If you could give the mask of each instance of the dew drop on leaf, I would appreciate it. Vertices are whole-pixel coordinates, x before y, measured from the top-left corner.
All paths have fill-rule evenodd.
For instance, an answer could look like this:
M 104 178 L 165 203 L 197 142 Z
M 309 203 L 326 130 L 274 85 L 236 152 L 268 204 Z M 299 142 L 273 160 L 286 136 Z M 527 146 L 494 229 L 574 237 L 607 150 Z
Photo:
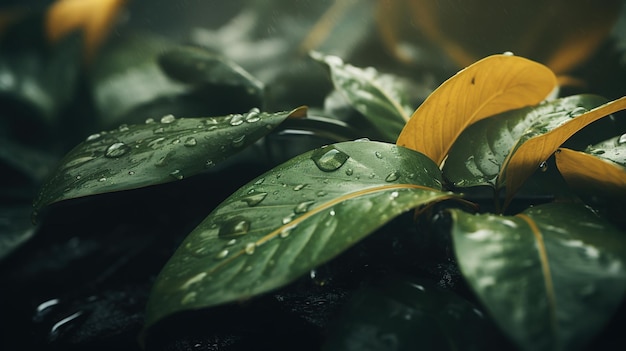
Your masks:
M 235 115 L 233 115 L 229 123 L 232 126 L 237 126 L 243 124 L 245 120 L 245 118 L 243 115 L 237 114 Z
M 242 135 L 232 140 L 232 146 L 236 148 L 242 147 L 244 143 L 245 137 L 245 135 Z
M 162 127 L 160 127 L 153 130 L 154 135 L 155 134 L 160 134 L 164 133 L 164 128 Z
M 189 147 L 193 147 L 197 145 L 197 140 L 193 137 L 189 137 L 185 139 L 184 144 L 185 146 Z
M 184 176 L 180 170 L 175 170 L 170 173 L 170 176 L 178 180 L 182 180 L 184 177 Z
M 86 139 L 87 142 L 93 141 L 98 139 L 102 136 L 101 135 L 100 133 L 97 133 L 89 135 Z
M 279 237 L 281 238 L 285 238 L 288 237 L 296 226 L 294 225 L 283 228 L 279 233 Z
M 377 151 L 376 150 L 375 155 L 378 159 L 382 159 L 383 157 L 381 153 Z
M 229 220 L 222 224 L 220 228 L 218 233 L 218 237 L 224 239 L 230 239 L 238 237 L 247 234 L 250 228 L 250 221 L 240 215 Z
M 283 218 L 281 221 L 282 225 L 290 223 L 293 219 L 295 215 L 296 214 L 292 214 L 288 216 Z
M 263 184 L 263 183 L 265 180 L 265 178 L 261 178 L 257 180 L 254 184 L 255 185 L 259 185 Z
M 262 202 L 268 194 L 266 192 L 262 192 L 252 195 L 248 196 L 242 199 L 241 201 L 245 202 L 248 206 L 252 207 L 256 206 Z
M 145 124 L 151 124 L 155 123 L 155 120 L 152 118 L 148 118 L 145 120 Z
M 585 108 L 580 106 L 573 109 L 573 110 L 569 112 L 567 116 L 570 118 L 574 118 L 579 116 L 587 112 L 588 110 Z
M 125 144 L 121 142 L 118 142 L 111 145 L 106 149 L 105 153 L 105 157 L 110 158 L 118 158 L 126 154 L 130 149 L 130 147 Z
M 162 167 L 167 165 L 167 157 L 165 156 L 163 156 L 156 161 L 155 166 L 158 167 Z
M 249 243 L 245 246 L 244 250 L 246 254 L 251 255 L 254 253 L 256 247 L 256 243 Z
M 617 142 L 618 145 L 621 145 L 626 143 L 626 134 L 624 134 L 620 136 Z
M 118 129 L 119 132 L 125 132 L 129 131 L 129 128 L 127 124 L 123 124 L 119 126 Z
M 294 209 L 294 213 L 298 214 L 302 214 L 307 212 L 309 209 L 311 205 L 315 203 L 315 201 L 305 201 L 305 202 L 298 203 Z
M 350 168 L 349 168 L 345 171 L 346 175 L 351 176 L 353 175 L 353 170 Z
M 335 171 L 341 167 L 349 158 L 347 154 L 337 149 L 333 146 L 329 146 L 327 147 L 318 149 L 313 152 L 311 158 L 319 169 L 326 172 L 330 172 Z
M 296 185 L 293 189 L 295 191 L 299 191 L 303 189 L 308 185 L 306 184 L 298 184 L 300 185 Z
M 245 116 L 245 121 L 249 123 L 251 123 L 258 122 L 260 119 L 260 110 L 257 108 L 252 108 Z
M 546 161 L 542 161 L 540 165 L 539 166 L 539 167 L 542 172 L 546 172 L 548 168 L 547 162 Z
M 175 119 L 174 115 L 170 114 L 163 116 L 160 120 L 161 123 L 166 124 L 172 123 L 176 120 Z
M 398 180 L 399 179 L 399 175 L 398 172 L 394 171 L 387 175 L 387 177 L 385 179 L 386 182 L 393 182 Z
M 216 259 L 222 259 L 229 255 L 229 250 L 225 249 L 216 254 Z

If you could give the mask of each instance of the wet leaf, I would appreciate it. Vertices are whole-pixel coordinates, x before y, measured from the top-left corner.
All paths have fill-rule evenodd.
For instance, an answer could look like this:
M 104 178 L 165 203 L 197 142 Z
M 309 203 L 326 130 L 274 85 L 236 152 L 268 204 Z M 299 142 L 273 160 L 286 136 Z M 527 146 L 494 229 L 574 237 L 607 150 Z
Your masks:
M 440 172 L 434 164 L 422 154 L 390 144 L 365 141 L 356 141 L 330 145 L 298 156 L 262 175 L 241 188 L 222 203 L 187 237 L 161 272 L 155 284 L 148 304 L 146 326 L 150 326 L 162 318 L 183 310 L 198 309 L 249 298 L 285 285 L 317 266 L 333 258 L 395 217 L 412 208 L 455 196 L 441 191 Z
M 624 198 L 626 195 L 626 136 L 622 135 L 587 148 L 586 152 L 580 152 L 565 148 L 559 149 L 555 155 L 557 167 L 567 182 L 573 187 L 592 191 L 596 196 L 600 194 L 614 198 Z
M 491 322 L 484 317 L 483 313 L 466 300 L 451 291 L 443 289 L 428 280 L 412 278 L 392 278 L 372 287 L 361 290 L 352 297 L 338 317 L 332 324 L 323 350 L 359 351 L 364 350 L 481 350 L 493 349 L 496 331 Z
M 349 101 L 351 105 L 377 127 L 385 138 L 390 141 L 395 141 L 414 109 L 405 93 L 406 89 L 401 83 L 400 78 L 380 73 L 371 67 L 363 69 L 345 63 L 338 57 L 330 55 L 326 56 L 317 52 L 312 52 L 311 57 L 329 67 L 332 80 L 335 87 Z
M 168 76 L 184 83 L 193 84 L 209 83 L 221 85 L 228 85 L 245 87 L 249 91 L 251 95 L 255 95 L 262 101 L 263 89 L 263 84 L 234 62 L 203 49 L 196 47 L 178 47 L 170 50 L 162 54 L 158 59 L 159 64 Z
M 556 121 L 568 121 L 572 115 L 583 113 L 607 102 L 607 99 L 592 95 L 576 95 L 540 104 L 536 106 L 523 108 L 505 112 L 491 118 L 482 120 L 470 126 L 461 134 L 452 147 L 443 168 L 444 177 L 456 187 L 469 187 L 483 185 L 488 185 L 496 189 L 504 185 L 498 178 L 505 160 L 518 141 L 526 135 L 532 133 L 537 133 L 537 130 L 545 130 L 547 125 Z
M 131 189 L 183 179 L 203 171 L 253 143 L 290 115 L 302 113 L 306 108 L 301 108 L 288 112 L 282 112 L 273 114 L 261 113 L 256 109 L 248 113 L 212 118 L 176 118 L 171 115 L 164 116 L 158 121 L 147 120 L 143 125 L 122 125 L 116 130 L 94 134 L 90 136 L 66 155 L 57 169 L 42 189 L 38 198 L 35 202 L 35 209 L 63 200 L 102 193 Z
M 498 177 L 500 183 L 504 182 L 506 187 L 506 200 L 505 205 L 509 203 L 516 192 L 531 174 L 571 136 L 594 121 L 626 108 L 626 97 L 622 97 L 579 115 L 574 113 L 568 118 L 558 118 L 546 121 L 541 125 L 537 125 L 522 136 L 509 154 Z
M 626 236 L 614 227 L 602 220 L 582 205 L 556 203 L 532 207 L 515 216 L 507 217 L 492 215 L 471 215 L 458 210 L 452 210 L 453 222 L 452 236 L 459 265 L 464 276 L 495 321 L 522 350 L 567 350 L 580 349 L 600 331 L 621 302 L 626 290 Z
M 397 141 L 398 145 L 407 147 L 425 154 L 438 164 L 441 165 L 454 142 L 464 129 L 471 124 L 483 119 L 505 111 L 537 104 L 546 98 L 556 85 L 556 79 L 553 73 L 545 66 L 520 57 L 503 55 L 494 55 L 481 60 L 461 71 L 446 81 L 430 95 L 414 113 L 402 131 Z

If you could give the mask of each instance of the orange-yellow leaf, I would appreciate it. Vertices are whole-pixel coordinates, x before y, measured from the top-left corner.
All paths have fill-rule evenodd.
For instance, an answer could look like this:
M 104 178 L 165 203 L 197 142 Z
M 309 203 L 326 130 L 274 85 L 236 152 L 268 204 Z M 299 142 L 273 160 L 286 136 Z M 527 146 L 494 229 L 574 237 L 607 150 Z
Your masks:
M 601 192 L 612 197 L 626 197 L 626 167 L 622 166 L 617 163 L 606 160 L 584 152 L 576 151 L 561 147 L 555 155 L 557 167 L 567 182 L 573 187 L 592 190 L 594 192 Z
M 551 70 L 540 64 L 521 57 L 504 55 L 493 55 L 479 61 L 461 71 L 446 81 L 430 95 L 414 113 L 402 131 L 397 141 L 397 145 L 404 146 L 423 153 L 440 166 L 454 142 L 464 129 L 473 123 L 490 116 L 509 110 L 537 104 L 543 100 L 556 87 L 556 78 Z
M 626 109 L 626 96 L 613 101 L 591 110 L 577 117 L 573 118 L 567 122 L 548 132 L 529 139 L 516 147 L 509 155 L 501 171 L 500 179 L 505 179 L 506 193 L 506 199 L 505 206 L 511 201 L 512 197 L 533 172 L 569 138 L 578 131 L 595 121 L 618 111 Z
M 45 30 L 48 40 L 54 43 L 61 39 L 68 34 L 79 29 L 83 31 L 85 47 L 84 46 L 85 58 L 88 60 L 92 59 L 96 51 L 103 41 L 111 28 L 115 18 L 121 8 L 125 4 L 126 0 L 58 0 L 51 6 L 46 15 L 45 24 Z

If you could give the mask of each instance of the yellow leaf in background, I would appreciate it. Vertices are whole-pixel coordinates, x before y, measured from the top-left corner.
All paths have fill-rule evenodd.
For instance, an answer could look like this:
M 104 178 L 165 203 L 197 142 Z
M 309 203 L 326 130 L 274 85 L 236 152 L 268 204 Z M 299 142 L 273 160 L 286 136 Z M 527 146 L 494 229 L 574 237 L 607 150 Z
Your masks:
M 567 122 L 548 132 L 531 138 L 514 148 L 510 153 L 501 170 L 499 181 L 504 179 L 506 188 L 506 193 L 505 208 L 510 202 L 514 194 L 520 189 L 522 185 L 547 158 L 551 155 L 568 139 L 577 132 L 586 126 L 595 121 L 618 111 L 626 109 L 626 96 L 613 101 L 591 110 L 577 117 L 573 118 Z
M 600 192 L 611 197 L 622 197 L 626 196 L 626 168 L 618 164 L 584 152 L 576 151 L 561 147 L 555 155 L 556 163 L 559 170 L 569 185 L 577 188 L 590 190 L 595 193 Z
M 440 166 L 455 140 L 470 124 L 505 111 L 537 104 L 546 98 L 556 85 L 556 78 L 550 69 L 540 64 L 521 57 L 504 55 L 493 55 L 479 61 L 461 71 L 446 81 L 429 96 L 413 114 L 398 138 L 397 145 L 407 147 L 425 154 Z
M 79 29 L 83 30 L 84 40 L 84 50 L 86 60 L 91 60 L 113 25 L 116 16 L 127 0 L 58 0 L 51 6 L 46 15 L 45 24 L 45 29 L 46 35 L 49 41 L 54 43 L 70 33 Z

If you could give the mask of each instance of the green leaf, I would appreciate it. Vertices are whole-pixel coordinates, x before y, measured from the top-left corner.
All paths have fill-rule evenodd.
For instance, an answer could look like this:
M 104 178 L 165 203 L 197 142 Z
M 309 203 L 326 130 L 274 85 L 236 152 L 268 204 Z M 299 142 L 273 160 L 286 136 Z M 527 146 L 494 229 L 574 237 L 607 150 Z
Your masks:
M 303 107 L 292 111 L 271 114 L 261 113 L 256 108 L 248 113 L 211 118 L 175 118 L 171 115 L 165 116 L 159 121 L 148 120 L 144 125 L 122 125 L 116 130 L 94 134 L 90 136 L 66 155 L 55 172 L 44 186 L 34 206 L 36 211 L 44 206 L 63 200 L 96 194 L 131 189 L 183 179 L 203 171 L 256 141 L 289 116 L 303 113 L 307 110 Z
M 483 313 L 466 300 L 452 292 L 441 288 L 428 280 L 412 278 L 392 278 L 376 286 L 364 289 L 356 293 L 345 306 L 337 319 L 332 323 L 323 350 L 359 351 L 364 350 L 482 350 L 493 349 L 496 331 L 492 323 L 484 317 Z
M 317 52 L 311 52 L 311 57 L 329 67 L 332 80 L 335 88 L 343 94 L 354 108 L 362 114 L 379 129 L 387 141 L 395 141 L 415 108 L 409 103 L 409 99 L 405 95 L 406 89 L 400 82 L 401 78 L 386 74 L 381 74 L 373 68 L 362 69 L 345 63 L 337 56 L 326 56 Z
M 491 118 L 481 120 L 467 128 L 454 143 L 443 168 L 444 178 L 452 183 L 456 187 L 469 187 L 485 185 L 498 189 L 505 185 L 498 178 L 503 164 L 511 151 L 520 141 L 520 139 L 546 132 L 554 125 L 570 119 L 573 113 L 585 112 L 607 102 L 607 99 L 593 95 L 576 95 L 533 106 L 505 112 Z
M 333 258 L 395 217 L 412 208 L 451 197 L 455 194 L 441 192 L 440 172 L 435 164 L 420 153 L 390 144 L 365 141 L 357 141 L 335 144 L 302 154 L 273 169 L 242 187 L 222 203 L 188 236 L 163 269 L 156 281 L 148 304 L 146 326 L 150 326 L 162 318 L 180 311 L 208 307 L 249 298 L 285 285 L 317 266 Z
M 626 237 L 614 227 L 602 220 L 582 205 L 555 203 L 533 207 L 513 217 L 490 215 L 471 215 L 458 210 L 451 210 L 454 222 L 452 232 L 456 254 L 462 273 L 496 322 L 523 350 L 572 350 L 582 348 L 605 324 L 622 301 L 626 287 Z
M 170 50 L 160 55 L 158 61 L 161 67 L 168 76 L 181 82 L 189 84 L 195 84 L 208 83 L 222 85 L 241 86 L 248 90 L 252 95 L 257 95 L 261 101 L 264 87 L 263 84 L 234 62 L 201 48 L 195 47 L 179 47 Z

